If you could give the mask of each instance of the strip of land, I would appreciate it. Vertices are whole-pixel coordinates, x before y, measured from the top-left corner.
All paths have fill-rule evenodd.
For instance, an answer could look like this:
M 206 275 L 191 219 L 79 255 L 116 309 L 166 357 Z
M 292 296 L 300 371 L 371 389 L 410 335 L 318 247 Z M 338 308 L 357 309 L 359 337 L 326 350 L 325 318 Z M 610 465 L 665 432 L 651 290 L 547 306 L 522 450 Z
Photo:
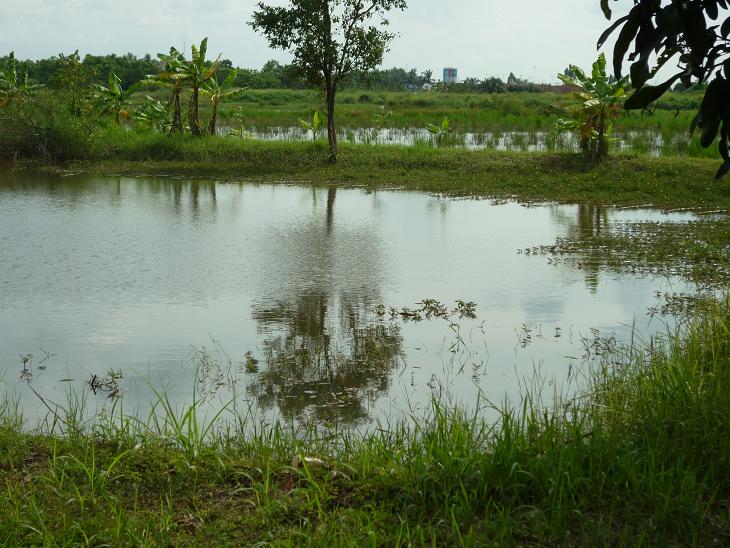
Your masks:
M 476 151 L 451 148 L 362 145 L 342 144 L 338 164 L 328 165 L 326 143 L 270 142 L 220 137 L 189 138 L 130 132 L 101 138 L 83 154 L 69 155 L 65 162 L 51 166 L 55 170 L 104 174 L 202 177 L 233 181 L 282 182 L 323 185 L 362 186 L 372 189 L 392 187 L 461 196 L 467 195 L 503 199 L 629 206 L 652 206 L 666 209 L 685 208 L 730 210 L 730 182 L 713 180 L 719 160 L 699 158 L 614 155 L 598 166 L 588 163 L 580 154 Z M 24 161 L 25 166 L 38 167 L 46 164 L 37 160 Z

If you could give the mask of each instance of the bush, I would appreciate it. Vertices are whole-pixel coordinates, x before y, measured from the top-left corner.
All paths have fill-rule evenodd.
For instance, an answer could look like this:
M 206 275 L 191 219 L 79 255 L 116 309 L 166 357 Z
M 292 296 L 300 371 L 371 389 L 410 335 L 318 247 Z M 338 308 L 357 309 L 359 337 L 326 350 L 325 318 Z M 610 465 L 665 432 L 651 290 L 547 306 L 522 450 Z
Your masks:
M 41 157 L 51 161 L 62 161 L 70 159 L 82 159 L 87 157 L 93 145 L 94 135 L 94 122 L 86 116 L 76 116 L 71 113 L 65 104 L 50 96 L 40 96 L 25 99 L 7 106 L 0 111 L 0 121 L 4 129 L 0 134 L 0 156 L 7 158 L 25 157 L 34 158 Z

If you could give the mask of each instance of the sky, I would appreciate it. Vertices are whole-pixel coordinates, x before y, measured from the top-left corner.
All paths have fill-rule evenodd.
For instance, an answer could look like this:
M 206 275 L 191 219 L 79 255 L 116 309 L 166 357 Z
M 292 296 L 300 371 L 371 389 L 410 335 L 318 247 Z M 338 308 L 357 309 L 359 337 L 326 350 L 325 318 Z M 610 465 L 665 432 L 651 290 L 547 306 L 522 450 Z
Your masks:
M 572 63 L 587 69 L 597 56 L 596 39 L 608 25 L 600 9 L 599 0 L 408 0 L 408 10 L 390 14 L 391 31 L 398 34 L 384 60 L 383 67 L 430 69 L 440 79 L 443 67 L 457 67 L 459 78 L 497 76 L 505 79 L 509 73 L 538 82 L 557 82 L 556 74 Z M 259 68 L 270 58 L 286 63 L 291 58 L 284 52 L 270 49 L 265 40 L 246 25 L 258 0 L 0 0 L 0 55 L 15 50 L 16 57 L 35 59 L 79 50 L 80 54 L 132 53 L 138 56 L 168 51 L 170 46 L 185 47 L 208 36 L 210 55 L 219 53 L 240 67 Z M 632 4 L 632 0 L 611 2 L 617 14 L 625 14 Z M 603 49 L 610 60 L 610 43 Z M 286 3 L 280 0 L 267 3 Z

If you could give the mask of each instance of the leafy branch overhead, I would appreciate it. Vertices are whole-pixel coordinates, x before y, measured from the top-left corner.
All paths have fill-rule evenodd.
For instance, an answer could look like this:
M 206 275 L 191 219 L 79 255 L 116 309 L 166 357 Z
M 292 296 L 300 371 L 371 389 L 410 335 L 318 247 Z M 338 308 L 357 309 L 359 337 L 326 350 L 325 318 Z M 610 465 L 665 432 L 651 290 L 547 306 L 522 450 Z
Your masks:
M 687 88 L 693 82 L 709 82 L 699 112 L 692 124 L 692 131 L 698 126 L 701 130 L 701 145 L 707 149 L 719 135 L 719 151 L 724 161 L 716 175 L 717 180 L 730 171 L 730 155 L 728 151 L 730 124 L 730 29 L 730 0 L 634 0 L 634 6 L 627 14 L 617 19 L 598 39 L 599 49 L 613 33 L 620 29 L 613 51 L 613 66 L 616 77 L 621 78 L 624 60 L 629 59 L 631 82 L 636 91 L 625 103 L 625 109 L 642 109 L 658 99 L 679 79 Z M 659 84 L 648 84 L 669 61 L 676 61 L 679 71 Z M 608 0 L 600 0 L 602 9 L 608 20 L 613 16 Z

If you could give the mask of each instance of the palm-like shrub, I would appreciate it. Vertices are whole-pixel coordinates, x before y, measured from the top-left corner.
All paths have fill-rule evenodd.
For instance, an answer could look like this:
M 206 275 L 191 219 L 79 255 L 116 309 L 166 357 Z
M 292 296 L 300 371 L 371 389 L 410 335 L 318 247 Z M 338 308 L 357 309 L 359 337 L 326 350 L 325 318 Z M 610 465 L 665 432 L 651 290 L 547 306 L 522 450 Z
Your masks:
M 221 82 L 214 76 L 205 82 L 201 90 L 202 92 L 210 97 L 212 111 L 210 120 L 208 126 L 208 132 L 212 135 L 216 135 L 217 116 L 219 104 L 224 100 L 230 98 L 244 90 L 232 87 L 239 72 L 234 68 L 228 74 L 225 79 Z
M 108 87 L 97 84 L 92 85 L 95 90 L 93 99 L 99 109 L 100 114 L 112 114 L 117 125 L 121 123 L 121 118 L 129 118 L 128 108 L 130 96 L 140 87 L 139 83 L 134 84 L 125 90 L 121 87 L 121 79 L 114 72 L 110 72 L 108 78 Z
M 574 132 L 579 136 L 581 150 L 593 161 L 599 161 L 608 155 L 608 139 L 612 131 L 613 122 L 618 116 L 626 96 L 628 81 L 626 77 L 614 82 L 610 81 L 606 73 L 606 59 L 602 52 L 592 67 L 592 72 L 589 76 L 577 66 L 571 64 L 566 74 L 558 74 L 558 78 L 566 84 L 579 89 L 569 95 L 576 101 L 568 109 L 571 115 L 571 119 L 559 119 L 554 127 L 557 132 L 568 131 Z
M 29 95 L 36 89 L 43 87 L 39 85 L 33 85 L 29 83 L 27 67 L 23 67 L 19 66 L 14 57 L 14 52 L 10 52 L 5 67 L 0 67 L 0 106 L 6 105 Z

